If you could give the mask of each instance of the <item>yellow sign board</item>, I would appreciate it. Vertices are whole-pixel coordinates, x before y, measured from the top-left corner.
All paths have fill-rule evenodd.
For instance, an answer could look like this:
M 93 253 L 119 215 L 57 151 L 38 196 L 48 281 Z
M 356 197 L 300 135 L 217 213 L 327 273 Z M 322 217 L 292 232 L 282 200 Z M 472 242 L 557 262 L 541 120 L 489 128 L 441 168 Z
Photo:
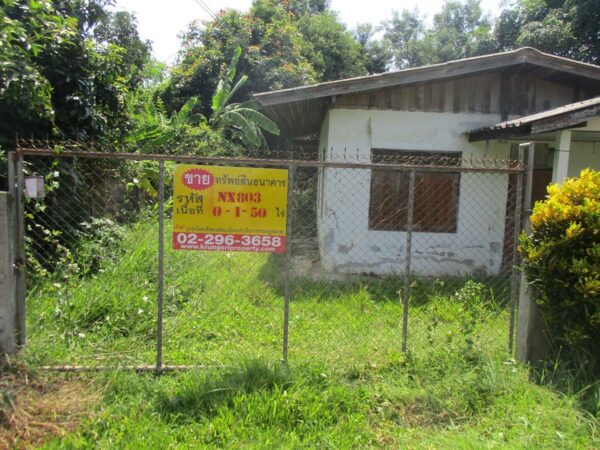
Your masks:
M 172 240 L 174 249 L 189 250 L 240 251 L 284 253 L 285 249 L 288 179 L 288 171 L 284 169 L 189 165 L 177 165 L 174 178 L 173 215 L 173 233 Z

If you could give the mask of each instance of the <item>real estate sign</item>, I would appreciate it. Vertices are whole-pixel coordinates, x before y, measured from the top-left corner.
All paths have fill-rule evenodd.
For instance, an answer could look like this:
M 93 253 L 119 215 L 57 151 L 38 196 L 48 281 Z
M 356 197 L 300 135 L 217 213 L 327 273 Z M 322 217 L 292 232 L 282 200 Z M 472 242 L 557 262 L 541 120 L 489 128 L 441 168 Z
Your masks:
M 285 253 L 288 177 L 288 170 L 282 169 L 189 165 L 177 165 L 174 176 L 173 215 L 173 233 L 172 240 L 174 249 L 187 250 L 239 251 Z

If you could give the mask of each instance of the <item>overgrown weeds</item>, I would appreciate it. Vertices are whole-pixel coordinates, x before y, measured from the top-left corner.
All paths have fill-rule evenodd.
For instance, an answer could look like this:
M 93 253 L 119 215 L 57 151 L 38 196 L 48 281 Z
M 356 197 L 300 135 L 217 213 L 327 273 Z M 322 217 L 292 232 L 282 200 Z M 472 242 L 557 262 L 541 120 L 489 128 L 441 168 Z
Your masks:
M 506 350 L 508 316 L 502 295 L 485 282 L 448 279 L 433 283 L 417 280 L 411 304 L 407 355 L 400 352 L 402 308 L 399 295 L 402 285 L 396 280 L 361 279 L 347 284 L 294 278 L 290 311 L 290 366 L 281 366 L 282 274 L 272 255 L 177 252 L 168 249 L 165 256 L 165 316 L 164 361 L 168 364 L 200 364 L 217 368 L 154 377 L 129 373 L 107 373 L 93 377 L 96 392 L 103 392 L 99 407 L 62 440 L 48 442 L 49 448 L 124 447 L 168 448 L 173 447 L 318 447 L 335 448 L 368 447 L 580 447 L 598 447 L 597 420 L 579 409 L 586 406 L 579 386 L 563 394 L 550 387 L 530 381 L 530 370 L 509 357 Z M 149 221 L 123 228 L 120 256 L 100 266 L 95 273 L 54 285 L 55 281 L 36 287 L 30 298 L 29 345 L 23 356 L 28 363 L 123 364 L 152 363 L 155 349 L 156 225 Z M 592 379 L 587 392 L 596 388 Z

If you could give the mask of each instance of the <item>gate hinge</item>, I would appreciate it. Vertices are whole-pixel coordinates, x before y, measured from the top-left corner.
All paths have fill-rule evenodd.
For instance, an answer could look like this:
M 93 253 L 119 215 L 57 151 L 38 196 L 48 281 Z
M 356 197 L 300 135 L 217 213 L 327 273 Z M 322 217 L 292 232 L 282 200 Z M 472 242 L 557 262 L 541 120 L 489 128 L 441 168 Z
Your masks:
M 13 269 L 15 273 L 20 273 L 24 272 L 25 268 L 25 263 L 23 259 L 21 258 L 16 258 L 13 264 Z

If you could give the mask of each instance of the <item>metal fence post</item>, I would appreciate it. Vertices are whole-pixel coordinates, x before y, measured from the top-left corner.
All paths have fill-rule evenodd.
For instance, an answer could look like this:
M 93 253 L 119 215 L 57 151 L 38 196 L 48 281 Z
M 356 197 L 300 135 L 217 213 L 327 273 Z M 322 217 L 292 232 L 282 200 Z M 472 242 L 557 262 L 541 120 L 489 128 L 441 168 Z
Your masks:
M 158 223 L 159 227 L 158 232 L 158 274 L 157 297 L 157 332 L 156 355 L 156 371 L 160 373 L 163 364 L 162 360 L 163 340 L 163 302 L 164 280 L 164 161 L 160 160 L 158 164 L 159 173 L 158 188 Z
M 403 298 L 403 310 L 402 333 L 402 352 L 407 352 L 407 346 L 408 319 L 409 309 L 410 285 L 411 268 L 412 237 L 414 198 L 415 170 L 411 169 L 409 177 L 408 204 L 407 209 L 406 240 L 405 257 Z
M 519 294 L 519 272 L 517 267 L 519 262 L 518 247 L 519 235 L 521 230 L 522 220 L 523 190 L 523 170 L 516 175 L 517 178 L 515 206 L 513 246 L 511 274 L 511 297 L 510 310 L 509 329 L 508 350 L 511 355 L 513 352 L 514 344 L 515 322 L 515 312 Z M 518 160 L 521 165 L 525 164 L 524 157 L 524 151 L 528 144 L 520 144 L 518 150 Z M 534 152 L 530 151 L 532 157 Z
M 284 303 L 283 332 L 283 363 L 287 365 L 288 361 L 289 318 L 290 288 L 291 257 L 292 247 L 291 241 L 292 235 L 292 223 L 294 210 L 293 207 L 293 197 L 294 191 L 296 170 L 295 166 L 290 166 L 288 173 L 287 213 L 286 218 L 286 236 L 285 259 Z
M 24 192 L 24 168 L 23 153 L 17 150 L 15 163 L 16 181 L 15 203 L 17 215 L 16 219 L 17 223 L 16 250 L 17 260 L 15 263 L 15 268 L 17 275 L 17 346 L 22 347 L 26 344 L 26 265 L 25 242 L 25 225 L 24 202 L 23 198 Z
M 16 190 L 16 157 L 15 152 L 8 152 L 7 175 L 7 182 L 9 197 L 9 213 L 10 215 L 9 220 L 11 235 L 13 238 L 11 244 L 13 248 L 12 253 L 16 255 L 18 243 L 17 241 L 18 237 L 18 228 Z
M 524 194 L 523 205 L 524 221 L 523 219 L 522 227 L 527 230 L 529 224 L 529 220 L 532 210 L 532 183 L 535 155 L 535 143 L 531 143 L 527 144 L 520 144 L 528 149 L 527 160 L 527 164 L 523 189 Z

